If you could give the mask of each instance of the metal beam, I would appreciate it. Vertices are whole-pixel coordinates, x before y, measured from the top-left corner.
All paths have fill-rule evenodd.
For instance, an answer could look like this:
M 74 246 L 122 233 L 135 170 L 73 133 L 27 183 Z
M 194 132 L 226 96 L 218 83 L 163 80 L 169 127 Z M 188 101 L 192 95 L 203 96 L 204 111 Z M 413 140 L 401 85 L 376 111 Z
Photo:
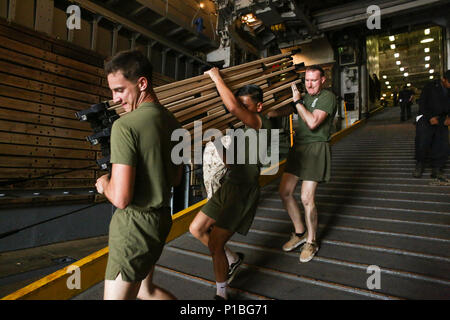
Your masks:
M 117 53 L 118 41 L 118 33 L 122 27 L 122 25 L 116 25 L 113 30 L 112 40 L 112 44 L 111 55 L 113 56 Z
M 52 34 L 53 22 L 54 4 L 54 0 L 36 0 L 35 17 L 35 24 L 34 26 L 35 30 L 49 34 Z
M 194 59 L 195 60 L 207 65 L 212 66 L 211 64 L 197 57 L 190 51 L 182 47 L 177 44 L 172 42 L 140 25 L 133 22 L 93 2 L 88 0 L 72 0 L 87 10 L 103 16 L 108 19 L 118 24 L 122 25 L 126 28 L 141 34 L 146 37 L 157 41 L 163 45 Z
M 162 53 L 162 62 L 161 66 L 162 70 L 161 73 L 164 75 L 166 75 L 166 71 L 167 57 L 167 53 L 172 49 L 168 48 L 165 48 L 167 49 L 163 49 L 161 53 Z
M 10 21 L 14 21 L 16 16 L 16 0 L 9 0 L 8 3 L 8 7 L 7 20 Z
M 94 17 L 92 21 L 91 40 L 91 50 L 95 51 L 97 49 L 97 45 L 98 27 L 98 23 L 102 18 L 103 17 L 98 15 Z
M 323 31 L 340 28 L 356 23 L 360 23 L 367 20 L 368 16 L 366 11 L 368 6 L 374 2 L 370 0 L 362 3 L 344 5 L 337 8 L 326 9 L 315 14 L 313 18 L 317 21 L 318 30 Z M 414 0 L 410 1 L 400 0 L 393 1 L 383 0 L 377 4 L 380 8 L 381 17 L 387 17 L 390 15 L 404 11 L 411 11 L 416 10 L 426 5 L 435 5 L 447 3 L 449 2 L 445 0 Z

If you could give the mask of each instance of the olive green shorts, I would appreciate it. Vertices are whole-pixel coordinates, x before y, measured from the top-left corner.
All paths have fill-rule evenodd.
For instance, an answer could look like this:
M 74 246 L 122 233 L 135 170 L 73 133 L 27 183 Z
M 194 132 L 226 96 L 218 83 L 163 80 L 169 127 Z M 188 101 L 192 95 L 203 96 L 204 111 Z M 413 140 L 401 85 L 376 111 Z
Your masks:
M 172 218 L 170 212 L 170 208 L 162 208 L 149 212 L 141 212 L 131 209 L 117 209 L 112 218 L 109 229 L 109 254 L 105 277 L 106 280 L 115 280 L 120 272 L 122 280 L 129 282 L 143 281 L 158 260 L 161 254 L 172 225 Z
M 314 143 L 295 145 L 289 150 L 286 167 L 284 172 L 292 174 L 296 176 L 301 180 L 321 182 L 329 182 L 331 175 L 331 154 L 330 147 L 328 142 L 312 142 Z
M 247 234 L 253 221 L 259 200 L 260 190 L 259 184 L 236 184 L 229 181 L 225 180 L 221 187 L 214 193 L 212 197 L 203 207 L 201 211 L 211 218 L 215 220 L 215 226 L 225 229 L 232 232 L 237 232 L 243 235 Z

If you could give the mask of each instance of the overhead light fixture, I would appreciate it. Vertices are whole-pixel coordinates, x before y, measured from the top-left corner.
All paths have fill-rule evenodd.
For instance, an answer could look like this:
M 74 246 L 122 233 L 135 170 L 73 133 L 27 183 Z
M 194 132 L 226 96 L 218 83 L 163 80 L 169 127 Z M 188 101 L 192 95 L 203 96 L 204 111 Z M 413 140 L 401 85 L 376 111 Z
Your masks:
M 408 77 L 409 74 L 406 72 L 402 75 L 404 75 L 404 77 Z
M 425 56 L 425 61 L 429 61 L 430 60 L 430 56 Z
M 389 40 L 391 41 L 395 41 L 395 36 L 389 36 Z
M 429 72 L 429 73 L 433 74 L 431 73 L 434 73 L 434 69 L 430 69 Z
M 407 83 L 407 86 L 410 87 L 411 85 L 411 83 Z
M 399 57 L 399 53 L 394 53 L 394 57 L 397 58 Z
M 434 77 L 432 74 L 429 78 L 429 79 L 433 79 Z
M 387 76 L 385 75 L 381 76 L 384 78 L 382 79 L 387 79 Z
M 381 95 L 384 97 L 386 97 L 386 94 Z
M 421 40 L 420 43 L 428 43 L 434 41 L 434 38 L 428 38 Z
M 401 63 L 401 61 L 396 61 L 396 65 L 400 65 Z
M 389 81 L 386 81 L 385 84 L 388 85 L 389 85 Z
M 404 67 L 400 67 L 400 71 L 402 72 L 406 69 Z
M 391 89 L 391 86 L 387 86 L 388 89 Z
M 430 51 L 430 48 L 424 48 L 424 52 L 427 53 L 431 52 Z
M 396 48 L 395 44 L 391 44 L 390 47 L 391 49 L 395 49 Z
M 252 23 L 256 21 L 256 17 L 252 14 L 254 13 L 250 13 L 241 17 L 241 21 L 248 24 L 248 23 Z
M 430 66 L 430 64 L 425 64 L 425 68 L 429 68 Z
M 427 35 L 431 34 L 430 33 L 430 29 L 428 28 L 424 30 L 424 34 Z

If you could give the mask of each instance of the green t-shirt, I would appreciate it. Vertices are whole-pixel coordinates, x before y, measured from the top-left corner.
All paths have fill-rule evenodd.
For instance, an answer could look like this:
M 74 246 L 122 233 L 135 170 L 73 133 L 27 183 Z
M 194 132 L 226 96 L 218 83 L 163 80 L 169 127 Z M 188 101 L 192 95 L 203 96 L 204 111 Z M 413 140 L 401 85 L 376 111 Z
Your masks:
M 299 117 L 297 126 L 295 132 L 295 144 L 306 144 L 314 142 L 327 142 L 330 140 L 332 124 L 336 111 L 336 97 L 331 91 L 324 89 L 317 95 L 312 96 L 308 94 L 305 95 L 304 102 L 305 108 L 312 113 L 316 109 L 324 111 L 329 114 L 326 118 L 318 127 L 313 130 L 309 129 L 305 122 Z M 296 114 L 298 110 L 294 107 Z
M 137 109 L 115 121 L 112 126 L 111 139 L 111 163 L 129 165 L 136 168 L 136 174 L 133 198 L 128 207 L 139 211 L 147 211 L 164 207 L 170 207 L 171 188 L 175 181 L 176 167 L 171 160 L 171 151 L 175 143 L 170 140 L 173 130 L 182 127 L 170 111 L 159 104 L 153 103 L 143 103 Z
M 258 183 L 258 177 L 259 179 L 261 165 L 259 155 L 263 156 L 267 154 L 267 149 L 270 145 L 271 139 L 271 122 L 264 116 L 258 114 L 262 121 L 262 125 L 261 129 L 266 129 L 266 141 L 262 141 L 261 131 L 250 128 L 246 126 L 243 130 L 244 134 L 256 133 L 256 140 L 254 141 L 248 136 L 242 134 L 241 139 L 237 138 L 239 129 L 235 130 L 235 134 L 233 137 L 231 146 L 234 150 L 234 164 L 229 165 L 229 171 L 225 179 L 237 184 L 251 184 Z M 243 143 L 245 140 L 245 147 Z

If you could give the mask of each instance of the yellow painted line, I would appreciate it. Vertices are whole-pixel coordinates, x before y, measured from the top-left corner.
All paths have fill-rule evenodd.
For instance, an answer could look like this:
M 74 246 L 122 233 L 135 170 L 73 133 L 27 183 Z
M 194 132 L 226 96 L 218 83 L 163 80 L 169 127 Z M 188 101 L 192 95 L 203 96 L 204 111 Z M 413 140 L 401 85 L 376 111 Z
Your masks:
M 1 300 L 66 300 L 78 295 L 96 284 L 104 280 L 104 276 L 109 252 L 108 246 L 72 264 L 2 298 Z M 190 224 L 196 215 L 207 201 L 207 198 L 177 213 L 172 216 L 173 222 L 172 228 L 167 238 L 167 242 L 171 241 L 175 239 L 188 231 Z M 278 163 L 262 171 L 259 180 L 260 186 L 265 186 L 282 175 L 286 162 L 286 158 Z M 333 144 L 363 124 L 366 120 L 361 120 L 356 122 L 351 126 L 332 135 L 330 143 Z M 80 272 L 80 284 L 79 288 L 73 288 L 76 283 L 75 276 L 77 272 L 76 269 Z M 373 112 L 380 110 L 380 107 Z

